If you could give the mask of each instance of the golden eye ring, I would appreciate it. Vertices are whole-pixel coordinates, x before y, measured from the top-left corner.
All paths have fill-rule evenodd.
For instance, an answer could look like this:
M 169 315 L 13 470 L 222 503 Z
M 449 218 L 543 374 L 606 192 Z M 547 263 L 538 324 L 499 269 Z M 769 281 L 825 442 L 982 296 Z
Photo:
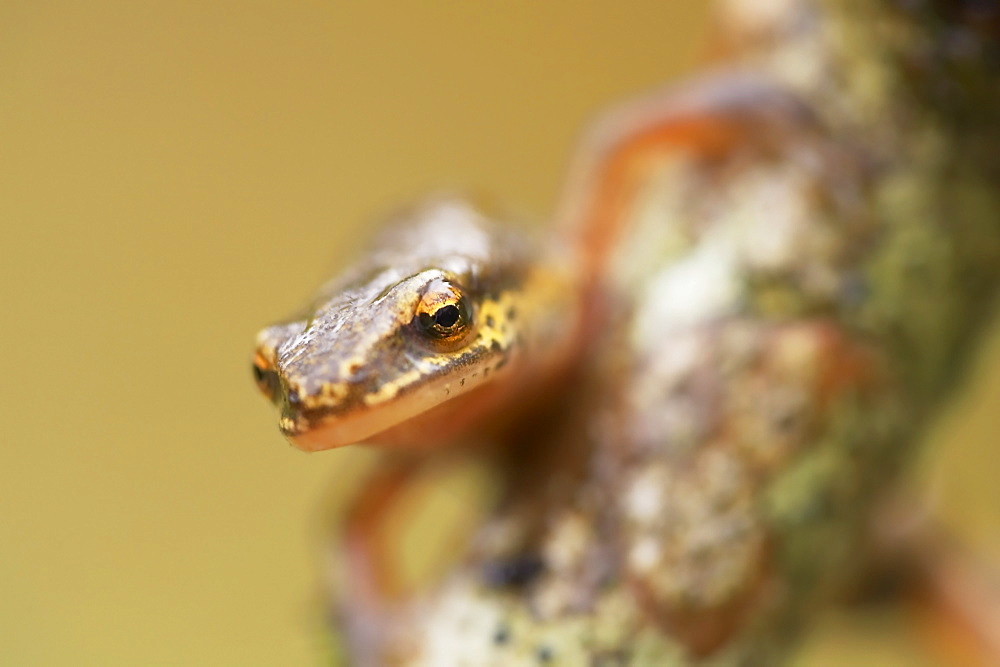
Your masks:
M 415 319 L 418 328 L 425 336 L 438 341 L 454 341 L 462 338 L 472 327 L 472 315 L 466 298 L 456 286 L 444 280 L 436 280 L 430 284 L 421 297 L 417 307 Z

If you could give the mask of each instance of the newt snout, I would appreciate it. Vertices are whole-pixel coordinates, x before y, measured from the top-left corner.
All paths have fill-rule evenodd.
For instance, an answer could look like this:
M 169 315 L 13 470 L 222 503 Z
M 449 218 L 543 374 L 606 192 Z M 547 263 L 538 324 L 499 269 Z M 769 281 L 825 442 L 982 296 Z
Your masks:
M 518 394 L 508 382 L 506 395 L 494 390 L 499 378 L 513 378 L 524 348 L 532 348 L 541 366 L 559 357 L 573 309 L 560 267 L 540 266 L 534 258 L 534 249 L 518 236 L 495 224 L 466 201 L 440 197 L 424 203 L 402 215 L 397 226 L 390 226 L 371 256 L 321 288 L 314 300 L 297 316 L 258 333 L 253 370 L 259 388 L 279 409 L 279 428 L 298 448 L 313 451 L 362 442 L 389 444 L 427 440 L 445 443 L 458 437 L 493 403 Z

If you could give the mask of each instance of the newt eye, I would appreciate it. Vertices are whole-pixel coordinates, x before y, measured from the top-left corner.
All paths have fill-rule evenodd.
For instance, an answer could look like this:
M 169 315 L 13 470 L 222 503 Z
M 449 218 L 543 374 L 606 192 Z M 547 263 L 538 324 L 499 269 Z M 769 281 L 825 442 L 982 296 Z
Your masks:
M 280 391 L 280 381 L 277 373 L 259 354 L 254 357 L 252 368 L 252 372 L 256 383 L 260 391 L 269 399 L 273 401 Z
M 471 323 L 470 309 L 465 298 L 456 286 L 442 280 L 436 280 L 428 286 L 417 308 L 416 319 L 420 329 L 426 335 L 439 340 L 455 340 L 468 330 Z

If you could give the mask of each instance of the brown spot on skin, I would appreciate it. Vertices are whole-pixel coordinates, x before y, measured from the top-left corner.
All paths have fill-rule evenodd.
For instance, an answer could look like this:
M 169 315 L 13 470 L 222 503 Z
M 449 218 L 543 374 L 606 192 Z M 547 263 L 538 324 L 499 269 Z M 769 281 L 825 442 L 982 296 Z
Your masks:
M 707 657 L 725 645 L 744 625 L 758 609 L 759 604 L 766 598 L 769 588 L 771 560 L 769 549 L 766 545 L 759 558 L 757 575 L 748 580 L 742 590 L 736 592 L 725 602 L 710 607 L 696 608 L 680 605 L 659 605 L 651 589 L 640 581 L 632 581 L 636 597 L 663 629 L 687 647 L 696 658 Z

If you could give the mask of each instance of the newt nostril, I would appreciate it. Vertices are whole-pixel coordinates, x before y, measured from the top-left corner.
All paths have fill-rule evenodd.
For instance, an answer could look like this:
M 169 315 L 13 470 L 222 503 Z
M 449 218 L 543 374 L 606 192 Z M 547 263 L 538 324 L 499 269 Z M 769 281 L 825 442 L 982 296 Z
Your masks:
M 259 390 L 271 401 L 275 402 L 280 395 L 281 391 L 280 380 L 276 371 L 260 358 L 255 358 L 252 367 L 252 371 L 254 378 Z

